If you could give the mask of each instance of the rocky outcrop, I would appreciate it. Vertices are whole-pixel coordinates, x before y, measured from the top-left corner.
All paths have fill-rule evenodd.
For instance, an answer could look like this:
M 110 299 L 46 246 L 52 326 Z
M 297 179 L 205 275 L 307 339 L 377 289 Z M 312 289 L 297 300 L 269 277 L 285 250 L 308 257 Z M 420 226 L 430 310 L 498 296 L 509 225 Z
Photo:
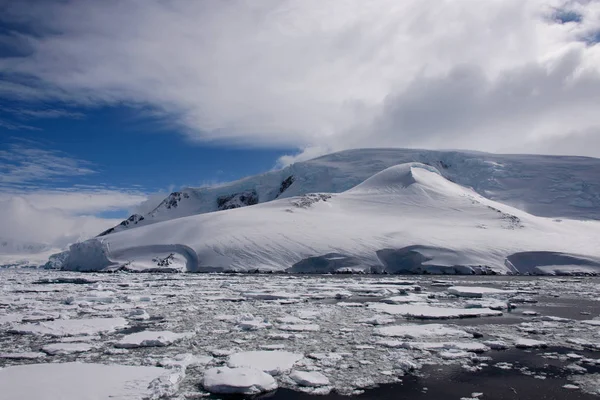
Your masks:
M 137 214 L 133 214 L 135 215 L 132 215 L 127 219 L 123 221 L 118 225 L 115 227 L 109 229 L 99 234 L 98 237 L 104 236 L 115 232 L 124 228 L 127 228 L 131 226 L 129 225 L 135 225 L 139 222 L 145 220 L 144 216 Z
M 255 190 L 251 190 L 224 196 L 217 197 L 217 207 L 219 211 L 233 209 L 258 204 L 259 200 L 258 194 Z

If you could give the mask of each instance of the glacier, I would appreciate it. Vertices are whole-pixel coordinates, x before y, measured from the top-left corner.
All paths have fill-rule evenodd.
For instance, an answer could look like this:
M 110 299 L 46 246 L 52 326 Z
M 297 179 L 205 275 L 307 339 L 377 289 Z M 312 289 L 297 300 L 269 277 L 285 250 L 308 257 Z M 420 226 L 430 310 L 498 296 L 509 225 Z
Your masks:
M 584 158 L 567 157 L 563 162 L 570 166 L 560 173 L 562 157 L 547 158 L 552 162 L 537 164 L 533 170 L 522 167 L 527 159 L 532 169 L 534 162 L 525 156 L 516 156 L 510 164 L 486 160 L 477 153 L 466 159 L 464 153 L 444 153 L 397 150 L 363 150 L 338 153 L 221 187 L 179 194 L 176 201 L 167 200 L 132 229 L 127 227 L 71 246 L 60 266 L 64 269 L 82 271 L 146 271 L 233 272 L 252 271 L 306 273 L 366 272 L 375 273 L 493 274 L 568 274 L 575 273 L 594 274 L 600 272 L 600 222 L 593 219 L 599 209 L 571 206 L 573 197 L 565 196 L 566 174 L 592 179 L 593 169 L 572 167 L 579 161 L 584 165 Z M 201 196 L 222 199 L 221 204 L 255 198 L 247 193 L 256 193 L 257 199 L 274 198 L 243 207 L 230 207 L 217 212 L 210 201 L 197 201 Z M 410 162 L 385 167 L 398 159 L 399 155 L 431 157 L 437 162 Z M 514 203 L 518 199 L 528 205 L 524 208 L 535 210 L 532 214 L 503 202 Z M 585 193 L 596 193 L 597 185 L 586 183 Z M 329 192 L 306 193 L 309 189 L 329 188 Z M 598 203 L 598 195 L 594 194 L 586 200 Z M 233 186 L 242 195 L 230 196 Z M 556 189 L 560 191 L 552 196 L 542 197 Z M 546 159 L 541 156 L 530 156 L 538 161 Z M 273 185 L 278 179 L 289 183 Z

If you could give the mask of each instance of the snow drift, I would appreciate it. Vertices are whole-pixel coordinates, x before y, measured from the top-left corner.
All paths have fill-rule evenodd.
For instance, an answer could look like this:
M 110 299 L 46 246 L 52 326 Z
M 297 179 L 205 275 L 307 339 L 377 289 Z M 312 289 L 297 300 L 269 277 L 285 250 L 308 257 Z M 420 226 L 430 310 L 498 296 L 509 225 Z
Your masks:
M 122 231 L 73 245 L 62 267 L 73 270 L 106 270 L 125 269 L 140 270 L 173 269 L 193 272 L 232 271 L 346 272 L 351 271 L 402 273 L 507 273 L 532 272 L 530 267 L 520 272 L 519 254 L 533 254 L 538 251 L 547 254 L 569 254 L 580 260 L 588 260 L 593 270 L 600 255 L 600 222 L 550 219 L 536 216 L 480 196 L 473 190 L 449 181 L 437 168 L 419 163 L 407 163 L 387 168 L 342 193 L 320 193 L 280 199 L 251 206 L 178 218 Z M 538 268 L 537 272 L 549 272 Z

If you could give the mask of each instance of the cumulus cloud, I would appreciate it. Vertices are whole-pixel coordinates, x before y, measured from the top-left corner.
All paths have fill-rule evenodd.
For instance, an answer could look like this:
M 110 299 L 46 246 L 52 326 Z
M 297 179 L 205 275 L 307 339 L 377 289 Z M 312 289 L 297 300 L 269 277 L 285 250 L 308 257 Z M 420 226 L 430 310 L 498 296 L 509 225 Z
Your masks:
M 488 1 L 386 0 L 271 0 L 253 1 L 235 0 L 224 2 L 181 0 L 115 1 L 74 0 L 37 2 L 34 8 L 26 2 L 15 2 L 1 10 L 0 17 L 30 28 L 4 35 L 3 42 L 11 42 L 23 49 L 18 55 L 0 60 L 0 71 L 6 79 L 0 86 L 0 95 L 35 101 L 46 99 L 89 106 L 118 104 L 152 108 L 180 127 L 183 133 L 195 140 L 233 142 L 239 145 L 266 146 L 294 146 L 305 151 L 279 160 L 283 164 L 325 152 L 352 147 L 401 146 L 440 148 L 465 148 L 491 151 L 581 153 L 600 156 L 600 150 L 585 145 L 600 134 L 600 123 L 597 111 L 600 73 L 600 2 L 578 0 L 492 0 Z

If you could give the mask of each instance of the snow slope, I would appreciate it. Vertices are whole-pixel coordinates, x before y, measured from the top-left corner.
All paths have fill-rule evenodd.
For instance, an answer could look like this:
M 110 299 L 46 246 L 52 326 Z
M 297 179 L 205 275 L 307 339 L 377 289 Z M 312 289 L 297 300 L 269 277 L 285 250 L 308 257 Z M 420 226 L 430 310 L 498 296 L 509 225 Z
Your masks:
M 435 167 L 418 163 L 408 163 L 387 168 L 354 187 L 339 194 L 320 193 L 281 199 L 248 207 L 183 217 L 119 232 L 72 245 L 62 268 L 74 270 L 112 270 L 122 268 L 137 270 L 177 269 L 195 272 L 215 271 L 282 270 L 301 273 L 319 272 L 364 271 L 398 273 L 484 273 L 493 271 L 499 273 L 554 273 L 553 266 L 581 266 L 600 271 L 600 221 L 559 220 L 539 217 L 483 197 L 472 190 L 447 180 Z M 544 254 L 541 262 L 536 254 Z
M 102 235 L 175 218 L 240 207 L 317 192 L 340 193 L 352 188 L 378 172 L 395 165 L 411 162 L 419 162 L 436 167 L 444 177 L 463 186 L 471 187 L 478 193 L 488 198 L 508 204 L 538 216 L 584 219 L 600 219 L 600 159 L 591 158 L 535 155 L 500 155 L 476 152 L 436 151 L 408 149 L 359 149 L 335 153 L 311 160 L 294 164 L 280 170 L 273 171 L 215 187 L 203 188 L 186 188 L 167 197 L 157 208 L 145 215 L 133 215 L 119 225 L 106 231 Z

